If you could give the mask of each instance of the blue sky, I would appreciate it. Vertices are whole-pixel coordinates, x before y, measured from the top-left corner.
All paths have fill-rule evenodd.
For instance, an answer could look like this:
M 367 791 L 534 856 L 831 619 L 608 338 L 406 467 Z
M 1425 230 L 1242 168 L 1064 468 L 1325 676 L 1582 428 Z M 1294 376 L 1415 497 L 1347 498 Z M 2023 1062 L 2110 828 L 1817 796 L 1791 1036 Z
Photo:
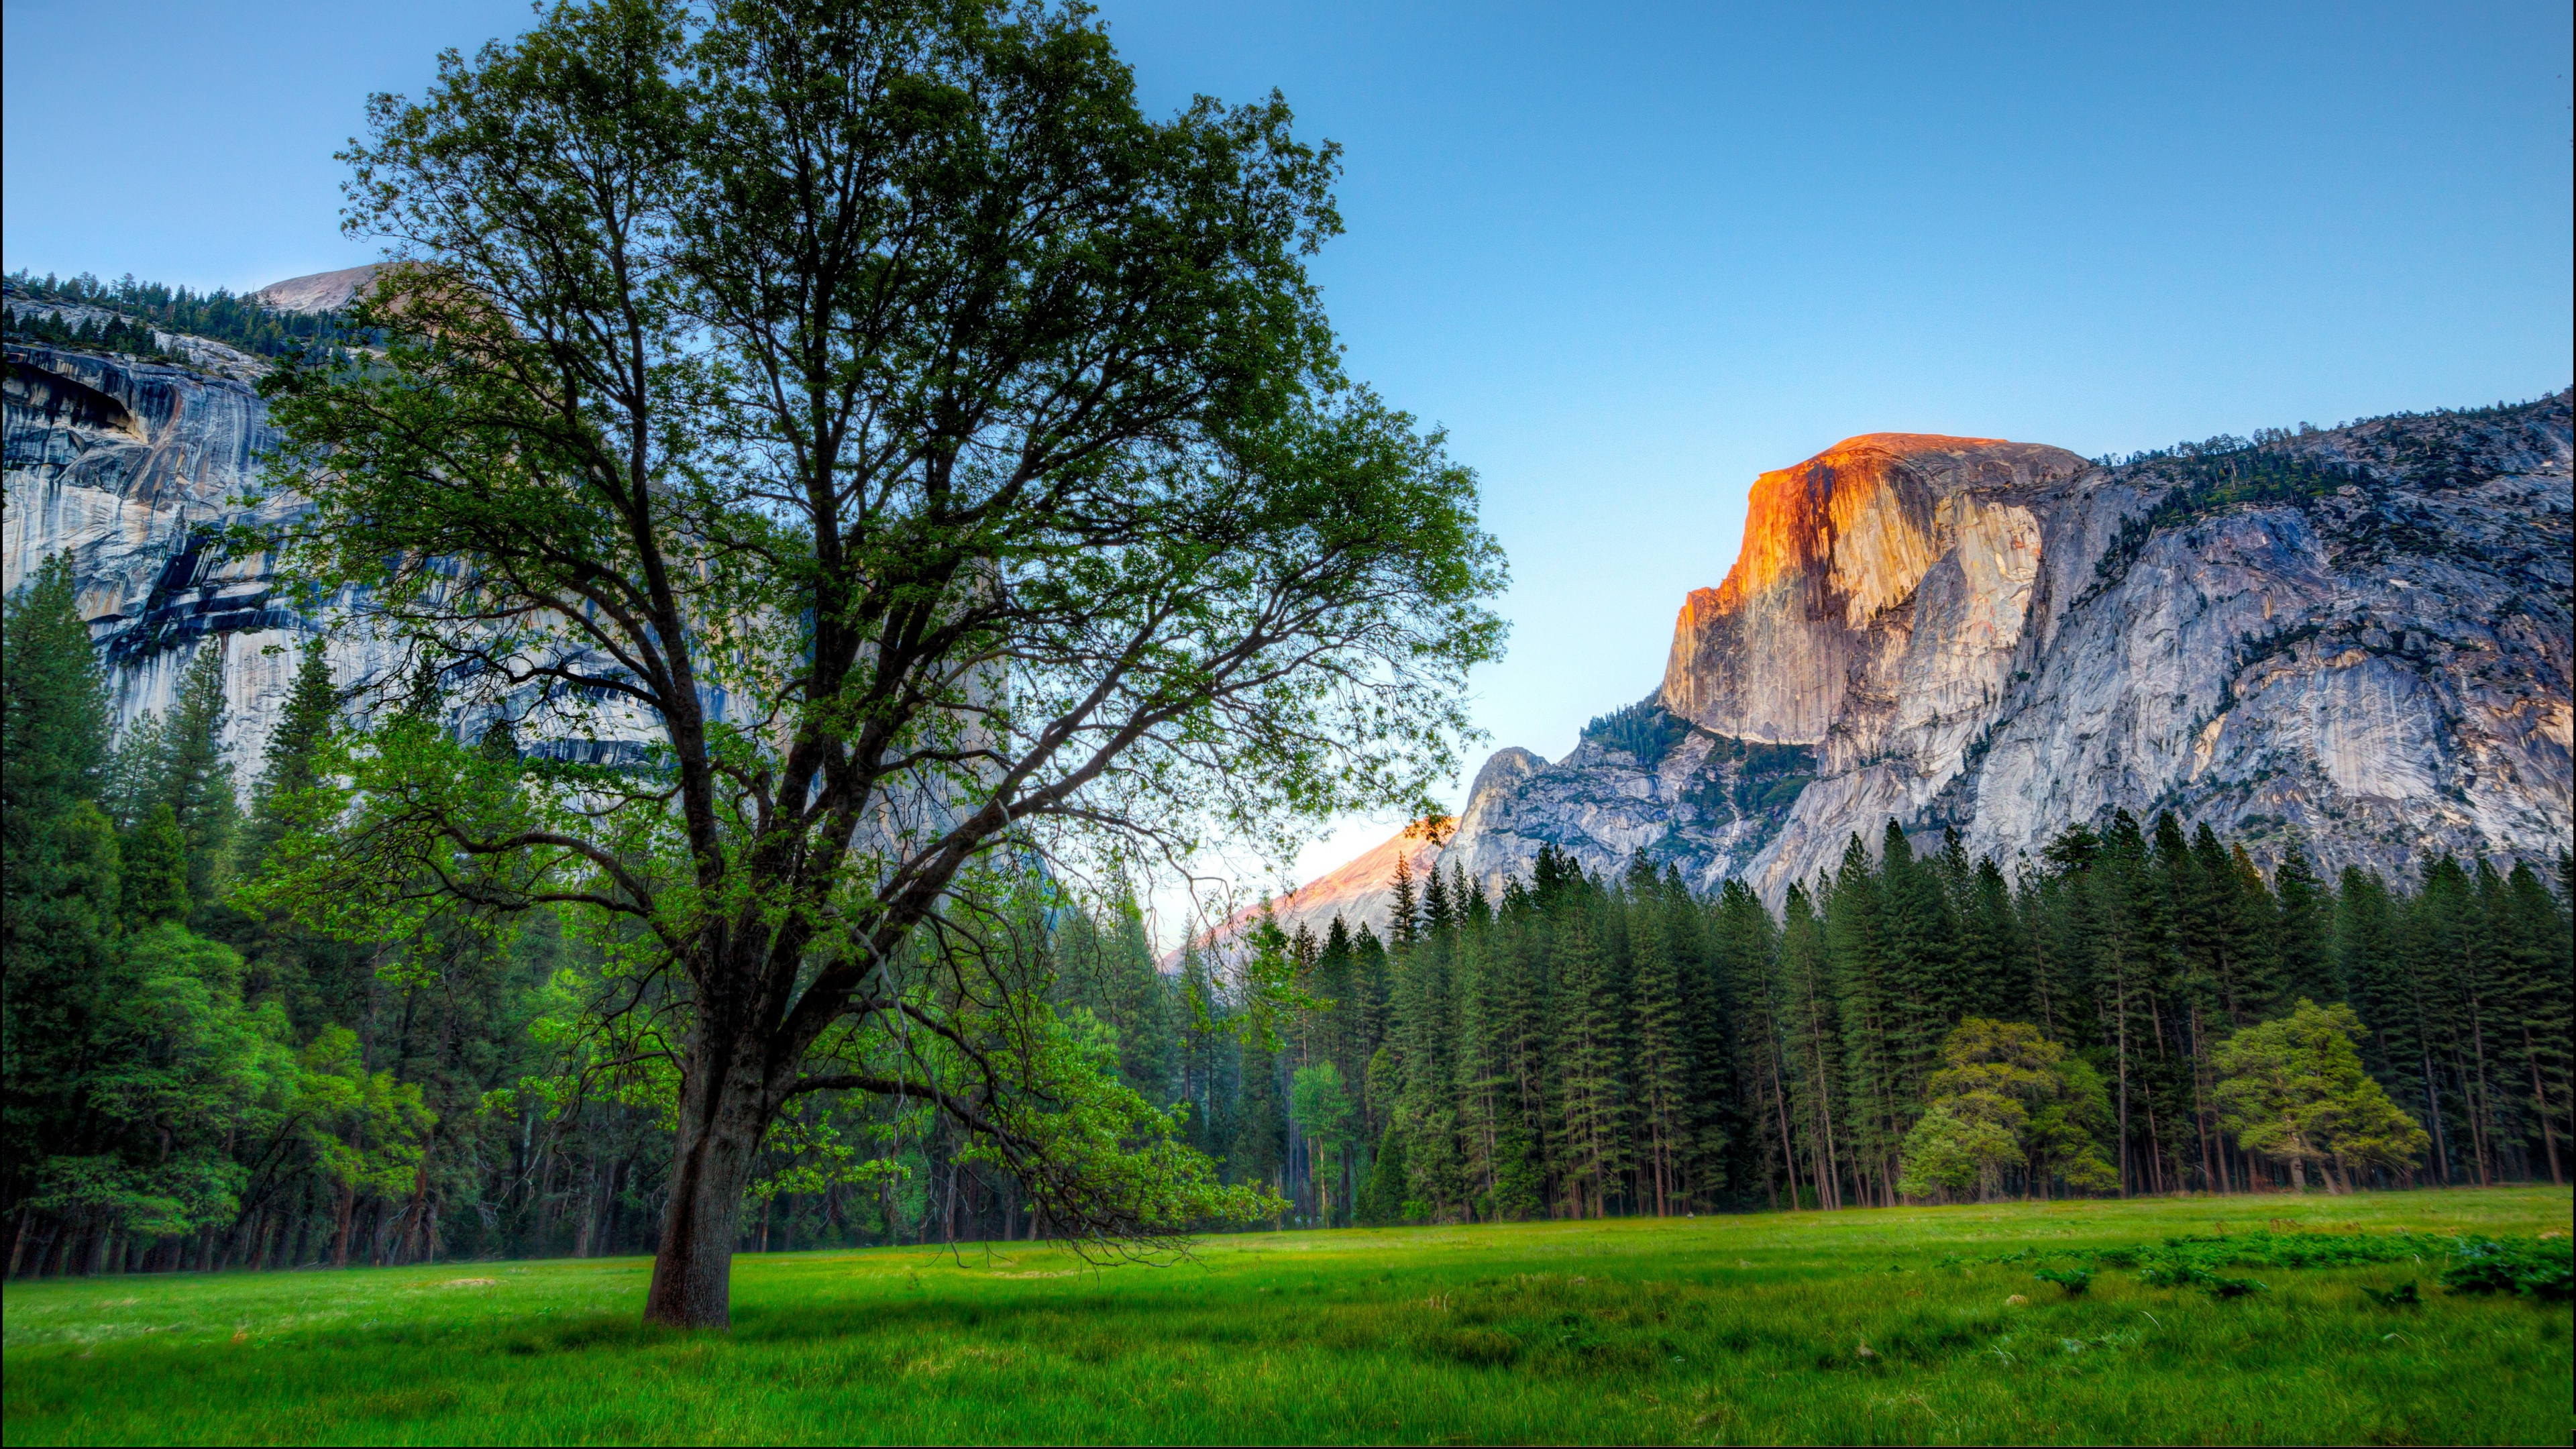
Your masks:
M 1308 134 L 1345 145 L 1344 236 L 1317 264 L 1354 373 L 1449 434 L 1484 480 L 1486 518 L 1513 558 L 1511 656 L 1479 680 L 1478 716 L 1499 744 L 1563 754 L 1584 721 L 1655 686 L 1683 595 L 1721 579 L 1735 553 L 1751 478 L 1861 431 L 2000 434 L 2097 455 L 2266 426 L 2540 395 L 2572 377 L 2570 7 L 2566 5 L 1587 6 L 1130 3 L 1103 7 L 1151 108 L 1284 90 Z M 522 29 L 523 5 L 118 4 L 108 26 L 90 5 L 8 0 L 0 94 L 5 265 L 241 288 L 369 259 L 335 231 L 338 144 L 357 128 L 366 91 L 419 89 L 436 50 Z M 1300 874 L 1335 864 L 1384 835 L 1387 822 L 1354 822 L 1307 853 Z

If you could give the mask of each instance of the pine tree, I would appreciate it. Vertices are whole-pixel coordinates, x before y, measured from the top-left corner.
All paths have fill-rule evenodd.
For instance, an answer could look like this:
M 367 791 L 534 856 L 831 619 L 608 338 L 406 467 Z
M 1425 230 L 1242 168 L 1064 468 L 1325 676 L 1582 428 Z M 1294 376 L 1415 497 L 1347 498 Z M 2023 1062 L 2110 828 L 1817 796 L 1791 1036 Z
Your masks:
M 1546 1208 L 1546 1036 L 1542 1006 L 1544 950 L 1542 925 L 1515 882 L 1506 889 L 1504 908 L 1495 919 L 1482 1021 L 1490 1035 L 1488 1068 L 1498 1080 L 1489 1212 L 1495 1218 L 1511 1221 L 1536 1215 Z
M 1890 1086 L 1903 1106 L 1889 1129 L 1901 1135 L 1938 1060 L 1942 1041 L 1964 1014 L 1965 996 L 1956 958 L 1957 929 L 1939 860 L 1917 860 L 1902 829 L 1891 819 L 1885 828 L 1879 874 L 1881 964 L 1887 978 L 1888 1033 L 1895 1075 Z
M 1858 1192 L 1891 1203 L 1896 1153 L 1914 1103 L 1904 1088 L 1901 1012 L 1880 878 L 1856 832 L 1848 840 L 1840 868 L 1822 898 L 1826 950 L 1840 1035 L 1838 1160 Z
M 265 750 L 262 772 L 253 789 L 253 803 L 239 843 L 239 868 L 243 874 L 256 874 L 289 827 L 288 816 L 294 798 L 318 784 L 320 756 L 337 713 L 337 696 L 323 641 L 315 637 L 304 644 L 297 672 Z
M 166 725 L 164 772 L 155 794 L 170 805 L 187 844 L 190 896 L 199 903 L 212 902 L 219 894 L 240 812 L 231 768 L 224 758 L 221 736 L 227 713 L 223 646 L 218 636 L 198 646 Z
M 1795 1188 L 1794 1139 L 1789 1129 L 1780 1045 L 1784 1007 L 1776 979 L 1778 932 L 1769 914 L 1742 881 L 1730 879 L 1721 887 L 1709 916 L 1706 950 L 1711 989 L 1717 996 L 1725 1073 L 1723 1091 L 1733 1109 L 1725 1156 L 1726 1178 L 1738 1201 L 1749 1205 L 1758 1190 L 1764 1203 L 1776 1207 L 1781 1186 Z M 1794 892 L 1802 908 L 1803 892 Z
M 1422 930 L 1425 935 L 1438 935 L 1454 929 L 1456 922 L 1449 886 L 1436 865 L 1428 872 L 1423 894 L 1422 915 Z
M 1393 955 L 1400 961 L 1416 945 L 1420 932 L 1419 906 L 1408 856 L 1399 852 L 1394 873 L 1393 896 L 1390 908 L 1388 944 Z
M 1246 1041 L 1239 1046 L 1240 1100 L 1226 1162 L 1229 1179 L 1234 1182 L 1278 1186 L 1283 1183 L 1287 1146 L 1285 1105 L 1280 1087 L 1278 1055 Z
M 1398 1222 L 1409 1216 L 1407 1194 L 1408 1173 L 1403 1135 L 1395 1126 L 1388 1126 L 1381 1136 L 1371 1169 L 1355 1203 L 1355 1217 L 1364 1224 L 1381 1225 Z
M 1563 906 L 1556 1052 L 1566 1215 L 1605 1217 L 1610 1197 L 1629 1166 L 1626 1104 L 1622 1091 L 1622 1021 L 1599 928 L 1586 902 L 1570 901 Z
M 1717 970 L 1715 942 L 1717 915 L 1693 897 L 1675 865 L 1668 863 L 1655 883 L 1656 905 L 1677 978 L 1685 1056 L 1683 1176 L 1690 1195 L 1686 1207 L 1692 1211 L 1716 1209 L 1724 1204 L 1733 1187 L 1729 1171 L 1731 1146 L 1741 1130 L 1725 1019 L 1732 1013 L 1726 978 Z
M 2138 1186 L 2161 1191 L 2172 1119 L 2168 1075 L 2161 1071 L 2158 1006 L 2173 965 L 2168 897 L 2143 834 L 2128 811 L 2118 810 L 2104 839 L 2097 888 L 2101 898 L 2096 955 L 2103 1040 L 2112 1049 L 2114 1097 L 2124 1195 Z M 2160 1098 L 2168 1108 L 2159 1122 Z
M 185 834 L 170 803 L 161 800 L 119 843 L 122 868 L 121 914 L 127 929 L 138 931 L 159 922 L 185 920 L 192 903 L 188 883 L 192 870 Z
M 1352 971 L 1357 1037 L 1352 1047 L 1353 1059 L 1365 1067 L 1386 1044 L 1391 983 L 1388 953 L 1371 927 L 1364 921 L 1354 935 Z M 1382 1133 L 1388 1123 L 1392 1100 L 1381 1101 L 1373 1091 L 1363 1091 L 1369 1133 Z
M 15 878 L 40 829 L 79 800 L 97 797 L 110 732 L 106 683 L 78 608 L 69 555 L 60 553 L 41 562 L 0 613 L 0 834 L 11 853 L 9 874 Z
M 2318 876 L 2295 840 L 2286 848 L 2274 874 L 2274 958 L 2277 963 L 2276 995 L 2282 1000 L 2311 999 L 2322 1001 L 2344 999 L 2347 988 L 2338 979 L 2331 948 L 2333 899 L 2331 888 Z
M 0 1160 L 0 1207 L 12 1210 L 13 1243 L 22 1242 L 29 1218 L 16 1208 L 34 1192 L 49 1157 L 67 1147 L 89 1113 L 80 1086 L 102 997 L 99 985 L 111 968 L 122 895 L 121 864 L 114 828 L 94 804 L 108 755 L 109 717 L 105 679 L 78 609 L 69 557 L 45 559 L 0 608 L 0 962 Z
M 2527 862 L 2517 862 L 2506 882 L 2502 928 L 2510 958 L 2508 998 L 2500 1003 L 2500 1025 L 2516 1045 L 2529 1096 L 2525 1151 L 2536 1141 L 2538 1157 L 2555 1185 L 2566 1182 L 2566 1157 L 2570 1136 L 2570 1043 L 2576 1027 L 2576 941 L 2565 901 L 2554 899 Z
M 1653 869 L 1640 851 L 1634 859 L 1628 880 L 1628 950 L 1631 966 L 1629 1037 L 1632 1043 L 1633 1126 L 1642 1197 L 1656 1215 L 1666 1215 L 1691 1198 L 1690 1166 L 1698 1156 L 1693 1106 L 1697 1098 L 1693 1057 L 1678 972 Z

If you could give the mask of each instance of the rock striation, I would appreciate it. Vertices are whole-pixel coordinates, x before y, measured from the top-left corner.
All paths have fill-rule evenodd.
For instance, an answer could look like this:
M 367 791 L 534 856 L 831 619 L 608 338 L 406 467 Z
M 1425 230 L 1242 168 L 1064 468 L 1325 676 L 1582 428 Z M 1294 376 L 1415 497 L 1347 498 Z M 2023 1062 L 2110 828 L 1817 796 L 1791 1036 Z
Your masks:
M 2250 442 L 2226 438 L 2108 466 L 2056 448 L 1991 439 L 1902 434 L 1858 436 L 1754 482 L 1742 552 L 1718 588 L 1695 591 L 1681 609 L 1664 678 L 1644 702 L 1604 718 L 1560 761 L 1505 749 L 1481 771 L 1438 864 L 1495 886 L 1550 844 L 1606 874 L 1641 851 L 1703 890 L 1742 879 L 1772 904 L 1893 819 L 1912 834 L 1958 829 L 1970 851 L 2014 862 L 2070 826 L 2172 809 L 2190 826 L 2205 821 L 2270 864 L 2294 841 L 2328 871 L 2354 864 L 2406 879 L 2429 853 L 2549 860 L 2571 840 L 2576 509 L 2570 478 L 2570 394 L 2521 406 L 2401 416 Z M 1385 901 L 1353 902 L 1383 928 Z
M 274 442 L 261 401 L 247 384 L 229 377 L 121 357 L 12 344 L 6 348 L 4 470 L 6 516 L 0 516 L 0 589 L 15 590 L 44 558 L 67 551 L 73 559 L 82 610 L 109 665 L 120 720 L 169 708 L 188 666 L 201 648 L 223 650 L 230 709 L 225 745 L 235 762 L 257 761 L 295 668 L 294 648 L 310 624 L 278 596 L 265 558 L 224 560 L 215 544 L 221 529 L 300 504 L 280 499 L 253 513 L 234 501 L 255 482 L 260 458 Z

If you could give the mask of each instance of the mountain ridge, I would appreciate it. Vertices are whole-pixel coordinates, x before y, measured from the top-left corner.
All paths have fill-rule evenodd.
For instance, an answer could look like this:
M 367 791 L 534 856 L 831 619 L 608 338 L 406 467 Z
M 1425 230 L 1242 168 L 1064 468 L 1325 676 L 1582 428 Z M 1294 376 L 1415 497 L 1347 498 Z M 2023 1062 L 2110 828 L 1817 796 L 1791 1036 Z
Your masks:
M 1893 819 L 1911 834 L 1960 830 L 1970 851 L 2015 861 L 2066 827 L 2170 808 L 2244 838 L 2267 868 L 2294 842 L 2328 871 L 2350 864 L 2409 879 L 2429 853 L 2544 858 L 2570 835 L 2571 531 L 2569 392 L 2519 405 L 2413 414 L 2094 462 L 2043 444 L 1919 434 L 1861 434 L 1755 480 L 1744 545 L 1721 585 L 1692 592 L 1679 614 L 1664 679 L 1640 706 L 1637 727 L 1590 735 L 1553 763 L 1515 746 L 1486 762 L 1435 865 L 1496 888 L 1550 844 L 1607 875 L 1640 849 L 1704 891 L 1740 878 L 1772 904 Z M 1386 895 L 1349 899 L 1350 921 L 1385 926 Z
M 1772 902 L 1890 819 L 1926 836 L 1957 828 L 1972 850 L 2010 861 L 2068 825 L 2165 808 L 2222 826 L 2269 864 L 2294 840 L 2329 870 L 2351 863 L 2403 878 L 2426 853 L 2542 855 L 2569 836 L 2572 652 L 2569 392 L 2516 406 L 2391 417 L 2098 462 L 2043 444 L 1931 434 L 1859 434 L 1754 482 L 1745 545 L 1717 587 L 1693 591 L 1678 614 L 1663 680 L 1556 761 L 1510 746 L 1485 761 L 1445 842 L 1390 843 L 1272 903 L 1283 924 L 1383 923 L 1394 858 L 1461 871 L 1493 890 L 1550 844 L 1606 874 L 1641 850 L 1704 891 L 1740 878 Z M 165 708 L 188 659 L 205 646 L 227 649 L 230 757 L 255 762 L 288 681 L 288 643 L 323 631 L 277 597 L 264 559 L 218 560 L 202 541 L 237 522 L 270 437 L 257 393 L 223 372 L 12 340 L 8 350 L 7 517 L 0 534 L 0 587 L 15 587 L 41 556 L 70 550 L 93 635 L 112 658 L 121 718 Z M 364 284 L 350 268 L 260 289 L 293 302 Z M 342 678 L 376 671 L 368 643 L 325 635 Z

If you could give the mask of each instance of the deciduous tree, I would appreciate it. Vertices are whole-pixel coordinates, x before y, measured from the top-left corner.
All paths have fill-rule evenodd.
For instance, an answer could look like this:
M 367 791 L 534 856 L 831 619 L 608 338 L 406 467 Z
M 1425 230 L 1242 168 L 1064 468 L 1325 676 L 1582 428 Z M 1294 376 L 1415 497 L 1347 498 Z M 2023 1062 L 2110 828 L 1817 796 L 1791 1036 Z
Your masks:
M 316 504 L 280 545 L 291 571 L 324 586 L 357 585 L 363 619 L 423 667 L 374 684 L 378 713 L 338 762 L 340 826 L 273 851 L 268 893 L 344 930 L 385 934 L 431 910 L 500 914 L 560 903 L 621 923 L 629 941 L 594 1006 L 609 1062 L 670 1072 L 678 1130 L 648 1319 L 692 1326 L 728 1322 L 728 1261 L 755 1150 L 790 1098 L 835 1089 L 932 1101 L 1021 1182 L 1054 1232 L 1096 1242 L 1155 1241 L 1196 1216 L 1246 1209 L 1190 1174 L 1094 1173 L 1031 1116 L 1081 1064 L 1030 1014 L 969 887 L 1036 857 L 1116 864 L 1233 837 L 1283 844 L 1298 824 L 1351 808 L 1426 808 L 1465 731 L 1464 672 L 1496 651 L 1500 554 L 1475 523 L 1473 482 L 1431 435 L 1345 378 L 1304 257 L 1336 230 L 1333 150 L 1297 140 L 1283 100 L 1146 118 L 1103 27 L 1086 11 L 1036 3 L 602 0 L 555 9 L 519 41 L 448 58 L 421 100 L 379 97 L 351 161 L 350 230 L 387 240 L 393 264 L 357 319 L 390 339 L 368 370 L 284 369 L 269 389 L 287 445 L 277 473 Z M 549 748 L 494 752 L 385 717 L 389 694 L 417 681 L 457 716 Z

